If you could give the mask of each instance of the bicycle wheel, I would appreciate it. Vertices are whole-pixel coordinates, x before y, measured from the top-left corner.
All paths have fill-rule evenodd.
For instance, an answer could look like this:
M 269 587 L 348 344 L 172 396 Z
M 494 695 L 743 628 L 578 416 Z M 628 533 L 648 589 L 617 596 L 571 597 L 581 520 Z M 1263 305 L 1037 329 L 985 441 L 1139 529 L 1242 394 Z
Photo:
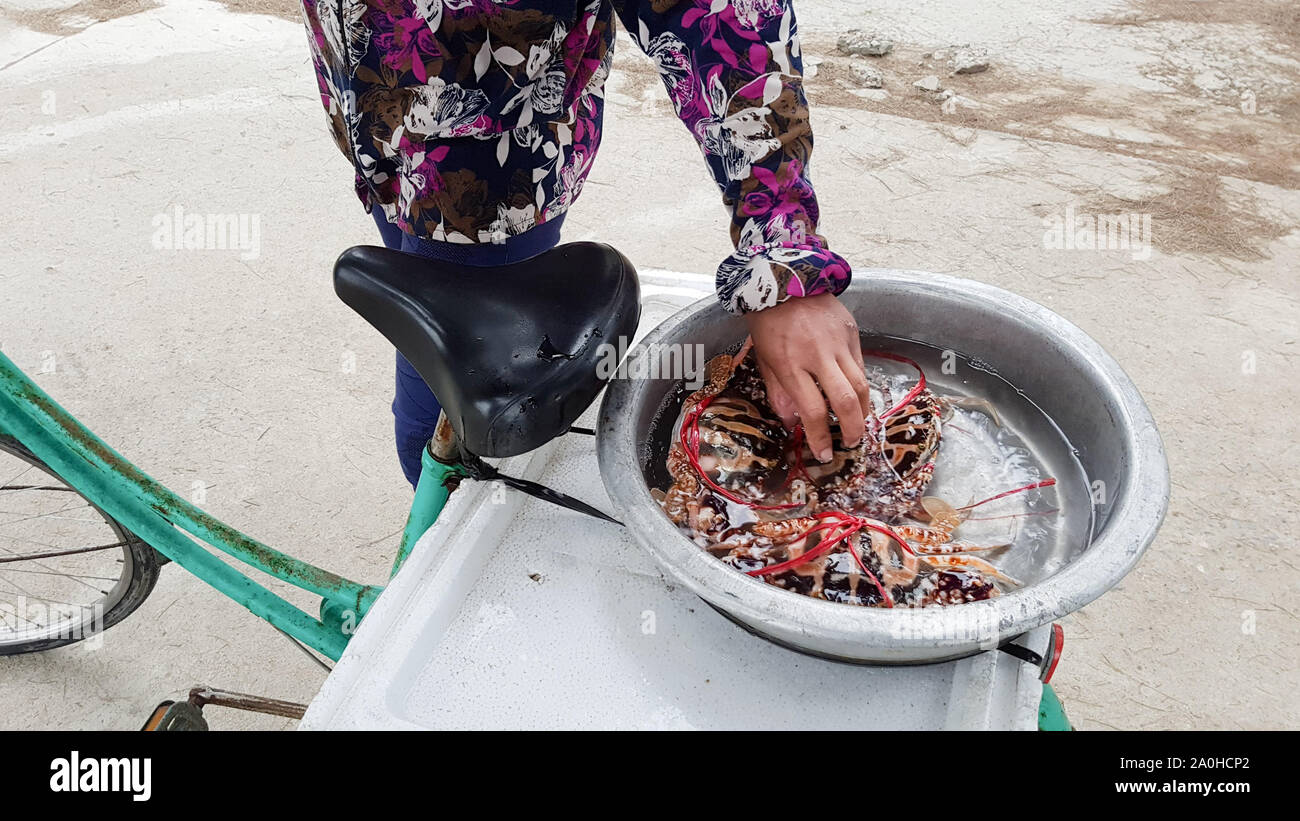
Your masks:
M 143 602 L 157 582 L 160 566 L 158 553 L 68 485 L 18 441 L 0 435 L 0 656 L 41 651 L 87 639 L 122 620 Z

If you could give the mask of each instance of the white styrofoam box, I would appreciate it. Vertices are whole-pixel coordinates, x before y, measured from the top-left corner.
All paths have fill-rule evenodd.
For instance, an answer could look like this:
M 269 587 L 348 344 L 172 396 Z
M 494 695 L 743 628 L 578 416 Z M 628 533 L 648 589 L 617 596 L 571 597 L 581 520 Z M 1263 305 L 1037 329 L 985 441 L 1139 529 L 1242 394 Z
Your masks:
M 694 596 L 668 582 L 655 563 L 619 527 L 492 485 L 467 481 L 456 491 L 435 526 L 419 540 L 407 563 L 372 609 L 300 724 L 304 729 L 491 728 L 674 728 L 1034 729 L 1041 687 L 1031 666 L 997 652 L 925 667 L 863 667 L 814 658 L 785 649 L 745 632 Z M 502 462 L 502 472 L 533 479 L 608 510 L 591 437 L 571 434 L 534 453 Z M 643 273 L 645 305 L 641 328 L 646 331 L 711 287 L 706 278 Z

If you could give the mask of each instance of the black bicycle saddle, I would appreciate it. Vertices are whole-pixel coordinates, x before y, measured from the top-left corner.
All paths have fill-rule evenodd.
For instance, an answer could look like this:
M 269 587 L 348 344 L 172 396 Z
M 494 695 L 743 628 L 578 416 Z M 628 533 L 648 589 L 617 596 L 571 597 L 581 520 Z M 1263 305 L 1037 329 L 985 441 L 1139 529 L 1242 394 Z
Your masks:
M 618 251 L 604 244 L 581 242 L 562 245 L 523 262 L 491 267 L 457 265 L 373 246 L 351 247 L 340 256 L 334 267 L 335 289 L 340 298 L 377 329 L 410 361 L 435 394 L 466 452 L 483 457 L 506 457 L 530 451 L 561 435 L 592 402 L 610 374 L 597 366 L 610 355 L 602 344 L 618 350 L 620 337 L 632 338 L 640 317 L 639 285 L 633 265 Z

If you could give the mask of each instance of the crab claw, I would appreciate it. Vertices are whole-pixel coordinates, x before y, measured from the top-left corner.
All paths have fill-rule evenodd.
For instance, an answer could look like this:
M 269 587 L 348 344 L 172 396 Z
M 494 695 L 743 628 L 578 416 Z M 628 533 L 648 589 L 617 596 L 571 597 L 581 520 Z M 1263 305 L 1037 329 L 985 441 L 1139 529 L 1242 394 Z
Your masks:
M 985 560 L 968 556 L 927 556 L 926 561 L 940 570 L 967 570 L 976 572 L 990 577 L 1006 584 L 1016 587 L 1023 586 L 1020 581 L 1004 573 Z
M 962 553 L 981 552 L 988 552 L 1013 546 L 1014 543 L 1009 541 L 995 544 L 982 545 L 961 541 L 949 541 L 936 545 L 916 545 L 915 549 L 919 553 L 926 556 L 936 556 Z
M 956 528 L 970 513 L 959 511 L 941 498 L 932 496 L 921 497 L 919 504 L 933 526 Z

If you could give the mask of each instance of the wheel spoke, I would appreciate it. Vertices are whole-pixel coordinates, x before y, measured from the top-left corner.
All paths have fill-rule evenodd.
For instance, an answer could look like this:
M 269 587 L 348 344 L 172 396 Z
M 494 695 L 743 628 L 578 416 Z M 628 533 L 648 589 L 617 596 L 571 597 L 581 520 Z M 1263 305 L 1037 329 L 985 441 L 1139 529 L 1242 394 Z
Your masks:
M 20 522 L 43 518 L 61 518 L 57 514 L 63 513 L 71 509 L 66 505 L 50 512 L 38 514 L 4 522 L 3 524 L 8 525 L 20 523 Z
M 12 568 L 5 571 L 8 573 L 23 573 L 35 575 L 49 575 L 72 579 L 83 579 L 109 581 L 118 582 L 118 577 L 99 576 L 42 570 L 35 570 Z
M 9 480 L 5 482 L 5 485 L 10 485 L 35 467 L 31 464 L 27 464 L 16 474 L 12 476 Z
M 10 440 L 0 439 L 0 655 L 42 649 L 79 640 L 107 616 L 109 625 L 124 614 L 111 615 L 127 595 L 142 597 L 134 586 L 142 566 L 149 567 L 147 554 L 140 554 L 140 543 L 91 502 L 21 447 L 15 448 Z
M 0 557 L 0 564 L 6 563 L 18 560 L 37 561 L 37 566 L 49 571 L 51 575 L 58 575 L 69 579 L 75 581 L 84 586 L 92 589 L 96 589 L 93 585 L 75 578 L 74 576 L 61 572 L 54 568 L 40 562 L 40 557 L 32 558 L 24 555 L 17 559 L 13 559 L 6 557 Z M 5 548 L 1 547 L 5 552 L 15 556 L 19 556 L 12 551 Z M 75 549 L 71 552 L 88 552 L 84 550 Z M 94 548 L 97 550 L 103 548 Z
M 0 564 L 22 561 L 27 561 L 88 553 L 110 549 L 126 547 L 130 542 L 120 541 L 115 543 L 92 547 L 80 548 L 36 554 L 16 554 L 11 557 L 0 557 Z
M 65 492 L 76 493 L 75 489 L 65 486 L 41 485 L 5 485 L 0 487 L 0 491 L 11 491 L 40 490 L 58 492 Z

